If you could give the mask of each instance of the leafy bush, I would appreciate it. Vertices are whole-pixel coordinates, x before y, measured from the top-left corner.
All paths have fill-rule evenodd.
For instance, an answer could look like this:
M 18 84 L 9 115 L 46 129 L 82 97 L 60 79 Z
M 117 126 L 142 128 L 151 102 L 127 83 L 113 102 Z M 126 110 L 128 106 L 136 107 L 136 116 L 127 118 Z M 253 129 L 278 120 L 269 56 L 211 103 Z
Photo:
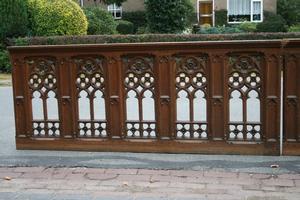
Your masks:
M 5 72 L 3 73 L 11 72 L 11 65 L 10 63 L 8 51 L 3 47 L 5 46 L 0 45 L 0 72 Z
M 83 35 L 87 33 L 87 27 L 88 25 L 87 20 L 80 6 L 71 0 L 28 0 L 29 16 L 30 22 L 30 26 L 33 35 L 42 36 L 67 35 Z
M 219 10 L 215 11 L 215 26 L 221 26 L 225 25 L 226 26 L 228 24 L 227 19 L 227 10 L 223 9 L 221 10 Z
M 237 33 L 242 33 L 243 31 L 237 27 L 227 27 L 223 26 L 215 27 L 208 27 L 202 26 L 199 31 L 198 33 L 201 34 L 220 34 Z
M 268 13 L 266 15 L 265 13 L 265 18 L 263 22 L 258 24 L 256 27 L 258 33 L 259 32 L 285 32 L 287 31 L 286 22 L 283 18 L 279 15 Z
M 146 8 L 146 13 L 149 29 L 152 33 L 179 33 L 183 31 L 186 27 L 190 25 L 189 19 L 191 14 L 193 13 L 193 7 L 190 0 L 172 0 L 174 1 L 166 0 L 145 0 Z
M 288 32 L 300 32 L 300 24 L 295 24 L 297 25 L 293 25 L 289 27 Z
M 0 39 L 7 37 L 25 36 L 27 33 L 28 18 L 27 13 L 27 8 L 26 1 L 22 0 L 1 0 L 0 3 Z
M 289 26 L 295 24 L 300 23 L 300 1 L 298 0 L 278 0 L 277 3 L 277 13 L 283 17 L 286 21 Z
M 148 26 L 147 25 L 146 12 L 144 11 L 136 11 L 134 12 L 123 12 L 122 15 L 122 19 L 133 23 L 134 27 L 134 33 L 136 33 L 137 32 L 139 28 L 144 27 Z
M 117 25 L 112 15 L 107 11 L 99 7 L 98 7 L 92 6 L 94 7 L 88 7 L 84 8 L 84 11 L 88 20 L 88 33 L 89 35 L 104 34 L 113 34 L 117 33 L 116 29 Z
M 121 34 L 133 34 L 134 32 L 134 26 L 132 22 L 127 21 L 123 20 L 119 20 L 118 23 L 117 28 L 117 32 Z
M 239 24 L 238 27 L 239 29 L 245 32 L 255 32 L 256 30 L 257 23 L 245 22 L 243 22 Z
M 300 38 L 300 33 L 236 33 L 230 34 L 212 34 L 208 35 L 202 34 L 191 34 L 187 35 L 179 34 L 156 34 L 134 35 L 100 35 L 78 36 L 63 36 L 41 37 L 30 37 L 22 38 L 22 40 L 18 39 L 22 43 L 19 45 L 55 45 L 78 44 L 94 44 L 117 43 L 132 43 L 155 42 L 173 42 L 196 41 L 211 41 L 234 40 L 260 40 L 277 39 L 296 38 Z M 10 45 L 17 45 L 15 39 L 10 39 Z

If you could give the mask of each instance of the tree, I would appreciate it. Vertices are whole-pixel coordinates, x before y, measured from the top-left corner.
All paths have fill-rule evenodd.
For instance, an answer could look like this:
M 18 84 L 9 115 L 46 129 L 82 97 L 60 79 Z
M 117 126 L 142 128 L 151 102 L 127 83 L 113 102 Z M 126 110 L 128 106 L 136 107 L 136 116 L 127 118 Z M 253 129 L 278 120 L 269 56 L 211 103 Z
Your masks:
M 148 27 L 150 32 L 157 33 L 179 33 L 183 31 L 189 24 L 190 15 L 193 14 L 193 7 L 190 0 L 148 0 L 144 3 L 146 3 L 146 14 L 148 22 Z
M 282 16 L 286 21 L 288 25 L 292 25 L 295 24 L 300 23 L 300 1 L 298 0 L 278 0 L 277 4 L 278 10 L 278 14 Z
M 27 13 L 26 1 L 22 0 L 0 0 L 0 39 L 4 39 L 6 37 L 12 37 L 25 36 L 27 33 L 28 18 Z

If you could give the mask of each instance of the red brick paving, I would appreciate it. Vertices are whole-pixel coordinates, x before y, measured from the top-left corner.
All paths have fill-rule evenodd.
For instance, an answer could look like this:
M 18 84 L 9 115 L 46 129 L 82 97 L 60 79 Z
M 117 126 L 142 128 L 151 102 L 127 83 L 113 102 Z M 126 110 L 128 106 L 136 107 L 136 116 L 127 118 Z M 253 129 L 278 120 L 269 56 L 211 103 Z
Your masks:
M 66 195 L 88 195 L 98 197 L 115 197 L 115 199 L 121 198 L 146 200 L 147 199 L 198 199 L 247 200 L 300 200 L 300 174 L 283 174 L 279 175 L 265 174 L 256 174 L 233 172 L 228 172 L 207 170 L 203 171 L 177 170 L 157 170 L 135 169 L 100 169 L 78 168 L 23 168 L 0 168 L 0 199 L 5 194 L 12 193 L 18 193 L 21 197 L 23 194 Z M 11 178 L 11 180 L 5 180 L 5 176 Z

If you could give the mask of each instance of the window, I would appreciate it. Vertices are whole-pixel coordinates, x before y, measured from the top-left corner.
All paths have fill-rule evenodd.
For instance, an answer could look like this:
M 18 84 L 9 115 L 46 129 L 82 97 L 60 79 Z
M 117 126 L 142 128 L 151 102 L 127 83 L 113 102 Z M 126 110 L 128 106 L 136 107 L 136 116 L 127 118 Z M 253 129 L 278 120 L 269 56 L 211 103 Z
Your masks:
M 245 21 L 258 22 L 262 22 L 263 18 L 263 10 L 262 1 L 264 0 L 228 0 L 228 21 L 232 23 L 236 23 Z
M 108 6 L 108 10 L 111 14 L 112 12 L 113 17 L 116 19 L 121 19 L 122 17 L 122 7 L 120 6 L 115 5 L 117 4 L 111 4 L 109 5 Z

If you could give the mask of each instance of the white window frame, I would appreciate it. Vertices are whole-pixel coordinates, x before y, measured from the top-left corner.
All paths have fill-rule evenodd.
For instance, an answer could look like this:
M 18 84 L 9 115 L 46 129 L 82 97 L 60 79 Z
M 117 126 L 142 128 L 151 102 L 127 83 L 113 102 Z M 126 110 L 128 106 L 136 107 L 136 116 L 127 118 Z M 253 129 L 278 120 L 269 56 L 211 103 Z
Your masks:
M 263 22 L 263 16 L 264 18 L 263 14 L 264 0 L 251 0 L 250 9 L 250 22 Z M 253 20 L 253 6 L 254 2 L 260 2 L 261 4 L 261 19 L 259 20 Z M 229 21 L 229 12 L 227 12 L 227 21 L 230 24 L 238 24 L 243 22 L 233 22 Z M 229 10 L 229 0 L 227 0 L 227 11 Z
M 116 19 L 121 19 L 122 17 L 122 6 L 118 6 L 114 3 L 115 4 L 111 4 L 107 6 L 108 12 L 112 13 L 113 17 Z M 117 13 L 120 13 L 120 15 L 118 18 Z

